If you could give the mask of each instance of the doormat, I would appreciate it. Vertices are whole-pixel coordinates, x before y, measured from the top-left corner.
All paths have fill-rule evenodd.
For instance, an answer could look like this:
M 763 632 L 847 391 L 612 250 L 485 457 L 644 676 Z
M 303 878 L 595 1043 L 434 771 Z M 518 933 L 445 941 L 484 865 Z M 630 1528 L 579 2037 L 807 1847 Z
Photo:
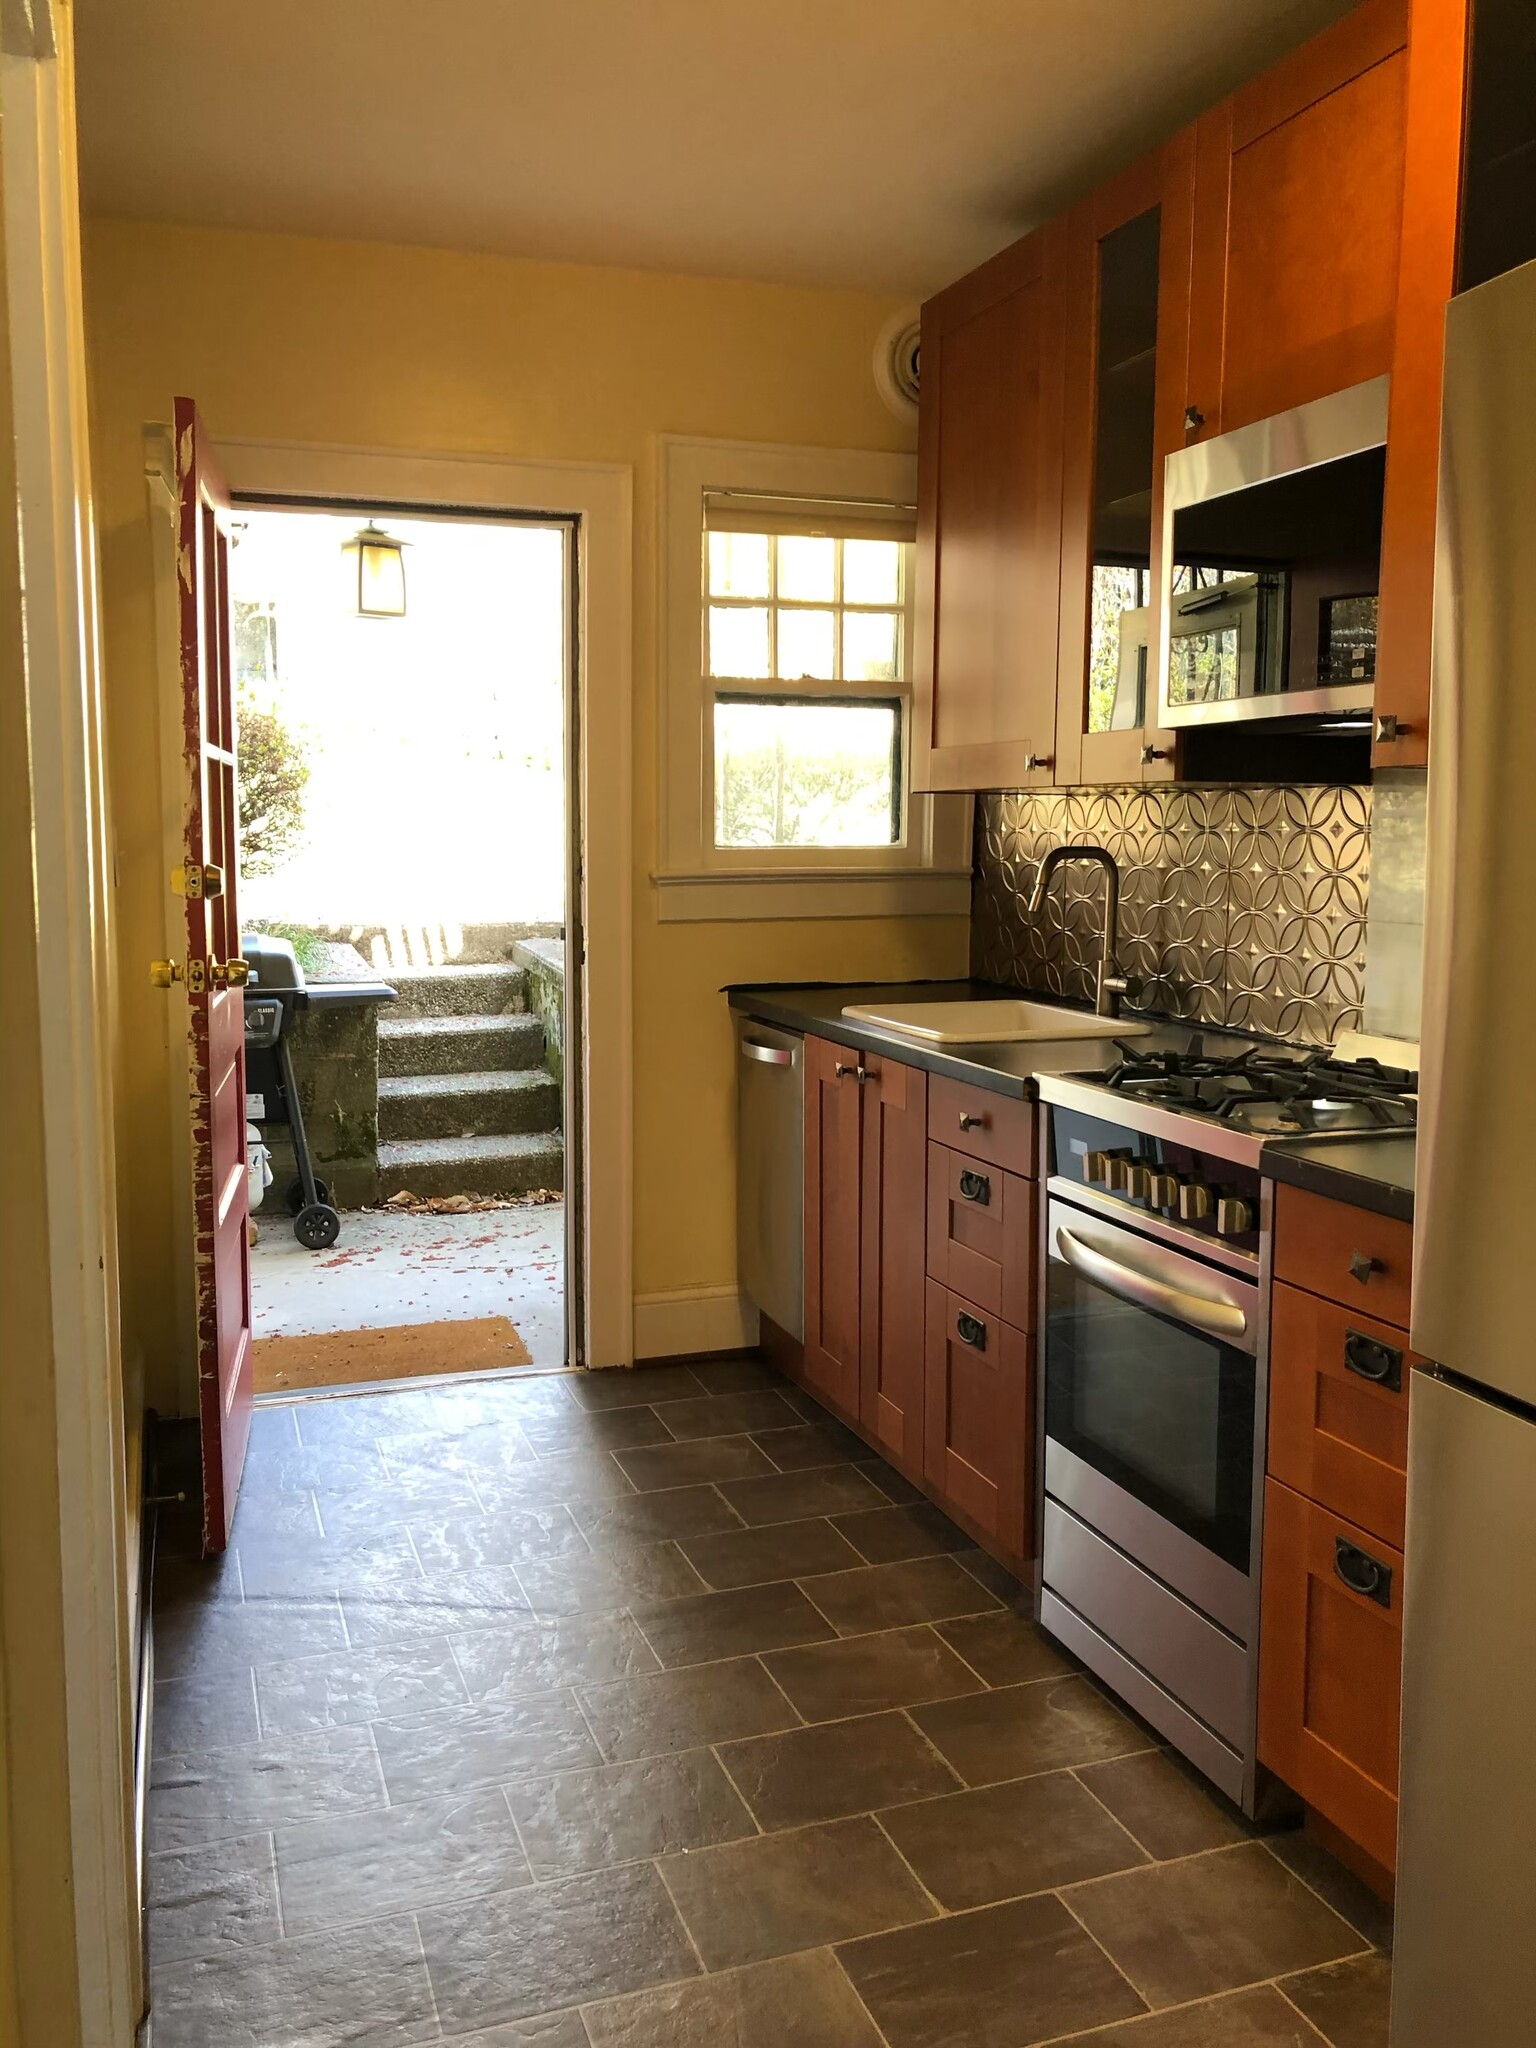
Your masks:
M 254 1392 L 260 1394 L 319 1387 L 471 1372 L 528 1365 L 532 1358 L 516 1327 L 505 1316 L 310 1335 L 272 1336 L 253 1342 Z

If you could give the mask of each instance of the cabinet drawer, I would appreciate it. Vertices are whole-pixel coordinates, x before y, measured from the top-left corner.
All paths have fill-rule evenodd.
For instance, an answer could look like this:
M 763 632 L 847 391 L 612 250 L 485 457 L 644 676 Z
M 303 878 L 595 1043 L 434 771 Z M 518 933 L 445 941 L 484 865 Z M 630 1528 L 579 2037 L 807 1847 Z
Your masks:
M 1016 1568 L 1030 1554 L 1031 1542 L 1030 1500 L 1033 1468 L 1030 1424 L 1034 1344 L 1024 1332 L 930 1279 L 926 1287 L 924 1476 L 939 1498 Z
M 1279 1282 L 1273 1289 L 1270 1357 L 1268 1467 L 1272 1476 L 1400 1549 L 1403 1542 L 1411 1365 L 1423 1362 L 1406 1345 L 1402 1331 Z
M 1266 1482 L 1258 1758 L 1386 1870 L 1395 1867 L 1401 1676 L 1402 1555 L 1379 1538 L 1270 1479 Z
M 931 1140 L 968 1154 L 972 1158 L 1031 1179 L 1035 1177 L 1035 1105 L 1030 1102 L 1005 1096 L 945 1078 L 934 1077 L 930 1080 L 928 1129 Z
M 1412 1248 L 1412 1225 L 1281 1183 L 1275 1189 L 1274 1268 L 1276 1278 L 1405 1330 L 1408 1326 Z
M 1025 1332 L 1034 1328 L 1033 1295 L 1034 1248 L 1036 1235 L 1036 1183 L 997 1169 L 930 1140 L 928 1148 L 927 1272 L 933 1279 Z

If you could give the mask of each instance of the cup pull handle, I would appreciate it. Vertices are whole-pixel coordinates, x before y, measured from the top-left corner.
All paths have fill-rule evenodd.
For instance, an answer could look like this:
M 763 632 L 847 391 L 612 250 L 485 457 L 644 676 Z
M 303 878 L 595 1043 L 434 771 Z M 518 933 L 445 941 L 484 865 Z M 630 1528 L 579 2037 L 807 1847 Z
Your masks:
M 1361 1378 L 1395 1393 L 1402 1392 L 1403 1353 L 1401 1349 L 1383 1343 L 1359 1331 L 1348 1329 L 1345 1337 L 1343 1361 L 1347 1370 Z
M 1391 1606 L 1392 1569 L 1343 1537 L 1335 1537 L 1335 1571 L 1340 1580 L 1352 1591 L 1386 1608 Z
M 986 1351 L 986 1324 L 980 1319 L 962 1311 L 957 1317 L 956 1333 L 960 1340 L 971 1348 L 982 1352 Z
M 964 1170 L 959 1177 L 959 1192 L 966 1201 L 987 1207 L 990 1203 L 990 1177 Z

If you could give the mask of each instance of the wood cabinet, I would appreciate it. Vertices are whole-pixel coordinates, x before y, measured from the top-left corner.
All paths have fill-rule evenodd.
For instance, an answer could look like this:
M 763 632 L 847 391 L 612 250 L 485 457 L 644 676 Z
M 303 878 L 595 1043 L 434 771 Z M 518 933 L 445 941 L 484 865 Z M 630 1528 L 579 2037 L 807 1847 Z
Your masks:
M 920 1071 L 813 1037 L 806 1040 L 805 1084 L 806 1184 L 806 1334 L 801 1371 L 805 1385 L 845 1420 L 862 1427 L 898 1466 L 921 1471 L 923 1432 L 923 1289 L 926 1216 L 927 1080 Z
M 1391 370 L 1401 220 L 1407 84 L 1407 0 L 1364 0 L 1364 4 L 1196 122 L 1186 394 L 1191 441 L 1223 433 Z
M 1287 1185 L 1276 1188 L 1259 1687 L 1258 1755 L 1357 1856 L 1361 1874 L 1389 1891 L 1395 1858 L 1407 1431 L 1414 1363 L 1406 1332 L 1411 1226 Z
M 922 318 L 923 399 L 920 422 L 914 677 L 914 787 L 923 790 L 1013 789 L 1052 782 L 1057 688 L 1057 624 L 1061 551 L 1062 373 L 1061 228 L 1055 225 L 1012 247 L 925 305 Z
M 1030 1506 L 1033 1459 L 1031 1422 L 1034 1345 L 1028 1333 L 930 1279 L 927 1286 L 925 1384 L 926 1420 L 925 1478 L 940 1503 L 1016 1571 L 1022 1571 L 1033 1549 Z

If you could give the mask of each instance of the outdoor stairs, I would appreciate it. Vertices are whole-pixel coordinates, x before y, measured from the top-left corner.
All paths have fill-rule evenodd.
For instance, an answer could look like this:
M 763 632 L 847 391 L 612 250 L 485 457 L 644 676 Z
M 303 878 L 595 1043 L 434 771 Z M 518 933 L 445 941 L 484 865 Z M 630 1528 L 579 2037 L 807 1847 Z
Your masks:
M 527 1010 L 527 974 L 521 967 L 497 964 L 392 971 L 398 999 L 381 1013 L 379 1028 L 379 1164 L 381 1197 L 407 1191 L 420 1196 L 509 1196 L 564 1186 L 560 1089 L 546 1069 L 543 1023 Z

